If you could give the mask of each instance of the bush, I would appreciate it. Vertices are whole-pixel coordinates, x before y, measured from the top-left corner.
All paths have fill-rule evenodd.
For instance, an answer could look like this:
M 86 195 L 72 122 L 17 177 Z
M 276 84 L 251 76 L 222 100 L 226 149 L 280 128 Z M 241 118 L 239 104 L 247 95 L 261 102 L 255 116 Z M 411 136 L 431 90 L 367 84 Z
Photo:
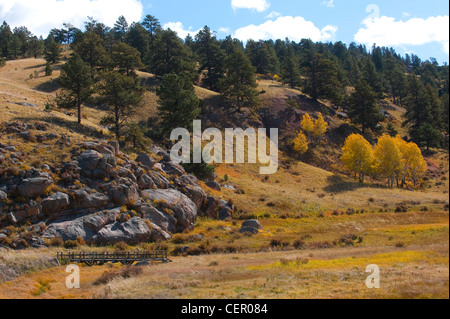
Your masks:
M 78 247 L 79 244 L 77 240 L 68 240 L 63 242 L 65 243 L 63 244 L 64 248 L 68 249 L 72 249 Z
M 53 70 L 49 63 L 47 63 L 45 69 L 45 75 L 47 76 L 51 76 L 53 72 Z
M 298 250 L 307 248 L 305 243 L 302 239 L 298 239 L 294 241 L 292 245 L 293 245 L 294 248 Z
M 215 175 L 215 168 L 212 164 L 202 163 L 195 164 L 197 163 L 186 163 L 182 165 L 186 172 L 194 175 L 198 178 L 203 180 L 208 179 L 212 180 Z

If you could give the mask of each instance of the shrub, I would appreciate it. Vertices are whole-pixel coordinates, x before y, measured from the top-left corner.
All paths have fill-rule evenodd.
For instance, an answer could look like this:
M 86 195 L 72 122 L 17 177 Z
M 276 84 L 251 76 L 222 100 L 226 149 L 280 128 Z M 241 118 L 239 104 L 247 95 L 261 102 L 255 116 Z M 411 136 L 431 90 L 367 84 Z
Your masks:
M 72 249 L 78 247 L 79 244 L 77 240 L 68 240 L 63 242 L 65 243 L 63 244 L 64 248 L 68 249 Z
M 306 245 L 304 241 L 305 240 L 299 239 L 298 239 L 294 241 L 292 245 L 293 245 L 294 248 L 298 250 L 303 249 L 307 248 L 306 247 Z
M 202 162 L 203 163 L 186 163 L 182 165 L 186 172 L 195 175 L 197 178 L 202 179 L 211 179 L 211 177 L 215 175 L 215 168 L 213 165 Z
M 49 63 L 47 63 L 45 69 L 45 75 L 47 76 L 51 76 L 53 72 L 53 70 Z

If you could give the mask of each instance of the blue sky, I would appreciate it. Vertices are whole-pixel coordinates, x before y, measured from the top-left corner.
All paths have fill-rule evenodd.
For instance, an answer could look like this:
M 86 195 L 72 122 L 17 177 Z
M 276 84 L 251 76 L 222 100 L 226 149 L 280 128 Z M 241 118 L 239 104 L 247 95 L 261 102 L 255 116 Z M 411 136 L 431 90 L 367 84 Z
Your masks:
M 165 28 L 172 28 L 183 38 L 189 32 L 193 35 L 206 25 L 217 32 L 218 37 L 222 38 L 229 34 L 244 41 L 248 39 L 288 38 L 297 41 L 305 37 L 317 41 L 342 41 L 348 44 L 353 41 L 371 46 L 375 41 L 378 45 L 394 47 L 399 54 L 414 53 L 425 59 L 436 57 L 439 63 L 449 62 L 449 4 L 447 0 L 410 1 L 402 0 L 308 0 L 189 0 L 39 0 L 0 0 L 0 20 L 5 20 L 12 26 L 26 25 L 36 34 L 46 35 L 51 28 L 61 26 L 63 22 L 69 22 L 81 28 L 87 16 L 92 16 L 108 25 L 112 25 L 119 15 L 124 15 L 129 22 L 141 20 L 147 13 L 157 17 Z

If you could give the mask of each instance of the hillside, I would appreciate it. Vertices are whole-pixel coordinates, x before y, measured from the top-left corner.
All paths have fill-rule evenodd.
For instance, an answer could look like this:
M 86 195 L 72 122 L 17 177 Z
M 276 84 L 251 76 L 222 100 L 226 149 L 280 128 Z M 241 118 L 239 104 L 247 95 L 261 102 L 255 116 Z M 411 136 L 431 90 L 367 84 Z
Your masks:
M 49 261 L 61 247 L 52 247 L 47 237 L 38 250 L 19 244 L 40 232 L 30 230 L 42 221 L 54 232 L 58 232 L 52 217 L 24 219 L 23 223 L 6 226 L 6 216 L 2 220 L 5 229 L 1 230 L 3 244 L 17 242 L 23 250 L 15 251 L 0 248 L 0 298 L 102 298 L 209 297 L 300 298 L 314 295 L 318 297 L 396 298 L 401 297 L 448 297 L 448 200 L 449 178 L 448 153 L 439 151 L 427 158 L 429 166 L 424 186 L 421 190 L 389 189 L 380 181 L 372 180 L 363 185 L 344 174 L 338 163 L 345 133 L 346 121 L 338 116 L 332 107 L 311 100 L 300 91 L 291 89 L 269 80 L 259 80 L 260 106 L 256 113 L 226 117 L 217 93 L 199 87 L 195 88 L 197 96 L 205 102 L 201 117 L 206 126 L 233 127 L 228 125 L 278 127 L 285 147 L 289 137 L 298 129 L 301 115 L 307 112 L 313 115 L 323 111 L 330 126 L 326 141 L 302 162 L 282 150 L 280 154 L 280 168 L 275 175 L 261 176 L 257 164 L 216 164 L 217 179 L 221 187 L 220 191 L 208 187 L 205 182 L 180 178 L 179 167 L 166 162 L 157 144 L 148 154 L 156 166 L 149 170 L 136 160 L 138 154 L 113 152 L 118 177 L 111 172 L 100 178 L 81 175 L 79 179 L 93 198 L 101 195 L 102 186 L 121 186 L 121 179 L 137 179 L 140 169 L 152 178 L 159 175 L 165 187 L 158 185 L 154 191 L 163 197 L 150 197 L 154 202 L 146 202 L 141 193 L 147 191 L 148 185 L 140 187 L 136 200 L 149 209 L 154 206 L 169 220 L 165 230 L 155 233 L 161 226 L 155 223 L 144 243 L 109 241 L 107 247 L 87 242 L 75 248 L 84 250 L 146 249 L 164 246 L 172 253 L 173 264 L 150 267 L 136 278 L 126 279 L 119 277 L 104 285 L 97 286 L 93 282 L 105 272 L 105 266 L 87 269 L 83 280 L 86 290 L 70 293 L 63 287 L 64 267 L 54 265 Z M 44 111 L 46 103 L 52 103 L 58 91 L 56 81 L 62 64 L 56 64 L 52 76 L 44 77 L 45 60 L 40 59 L 9 60 L 0 71 L 0 147 L 4 158 L 0 185 L 48 166 L 45 170 L 55 182 L 52 189 L 31 201 L 37 204 L 53 193 L 70 193 L 81 190 L 73 180 L 67 187 L 60 183 L 61 169 L 68 162 L 78 160 L 80 154 L 113 145 L 113 134 L 99 124 L 103 113 L 92 107 L 85 106 L 83 124 L 77 124 L 75 116 L 56 109 L 50 112 Z M 131 200 L 106 209 L 107 205 L 87 209 L 87 217 L 97 213 L 112 214 L 123 225 L 129 223 L 127 218 L 146 217 L 154 213 L 140 211 L 136 202 Z M 143 107 L 132 117 L 136 123 L 156 114 L 157 100 L 154 90 L 157 84 L 154 76 L 148 73 L 137 72 L 146 90 Z M 165 199 L 168 190 L 185 194 L 197 204 L 198 218 L 181 225 L 168 217 L 178 213 L 178 202 Z M 371 263 L 378 263 L 386 269 L 386 288 L 381 292 L 357 289 L 365 280 L 365 267 Z M 241 222 L 256 217 L 264 229 L 254 236 L 240 233 Z M 385 102 L 393 123 L 401 134 L 406 133 L 400 124 L 405 110 Z M 34 137 L 54 133 L 56 137 L 42 141 L 27 138 L 21 129 L 18 133 L 9 128 L 21 128 L 24 124 L 33 125 L 28 131 Z M 48 292 L 36 294 L 31 287 L 42 282 L 49 286 Z M 3 217 L 15 209 L 10 201 L 7 206 L 0 207 Z M 415 273 L 414 283 L 408 284 L 403 273 Z M 17 198 L 16 206 L 30 205 L 30 200 Z M 298 107 L 292 111 L 288 106 L 289 99 L 296 101 Z M 307 281 L 310 288 L 295 288 Z M 11 167 L 16 167 L 18 176 L 13 176 Z M 179 250 L 186 246 L 187 258 Z M 214 198 L 214 209 L 210 205 L 209 198 Z M 36 70 L 39 74 L 37 78 L 30 78 Z M 229 219 L 220 220 L 223 213 Z M 335 287 L 332 293 L 329 288 L 332 283 Z

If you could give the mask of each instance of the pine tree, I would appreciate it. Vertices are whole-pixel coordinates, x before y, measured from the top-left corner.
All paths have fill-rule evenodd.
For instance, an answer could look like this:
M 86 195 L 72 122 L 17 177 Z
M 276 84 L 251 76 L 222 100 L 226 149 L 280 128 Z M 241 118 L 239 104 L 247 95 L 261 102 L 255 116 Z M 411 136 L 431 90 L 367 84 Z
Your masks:
M 433 104 L 438 102 L 428 94 L 426 89 L 422 82 L 415 76 L 410 76 L 408 79 L 408 87 L 407 91 L 408 93 L 405 99 L 405 104 L 407 111 L 405 115 L 406 119 L 402 126 L 409 126 L 409 131 L 413 141 L 420 146 L 424 145 L 428 148 L 435 146 L 439 146 L 442 136 L 435 124 L 433 113 Z
M 125 36 L 128 30 L 129 25 L 125 17 L 122 14 L 115 23 L 113 29 L 118 39 L 123 42 L 125 40 Z
M 139 84 L 139 78 L 129 77 L 118 72 L 112 71 L 104 71 L 101 75 L 101 79 L 98 86 L 99 102 L 103 104 L 107 114 L 101 121 L 102 124 L 114 124 L 114 130 L 117 140 L 120 140 L 122 135 L 122 129 L 126 124 L 126 122 L 129 118 L 141 104 L 143 97 L 144 89 Z
M 301 85 L 301 77 L 299 64 L 298 59 L 298 57 L 293 54 L 290 54 L 281 65 L 281 77 L 283 84 L 287 84 L 293 89 L 296 87 Z
M 54 36 L 49 35 L 47 39 L 45 40 L 44 49 L 44 53 L 45 59 L 48 63 L 55 64 L 59 62 L 61 58 L 62 51 L 62 47 L 57 43 L 55 41 L 53 37 Z
M 196 64 L 193 58 L 192 50 L 183 44 L 181 40 L 174 31 L 169 29 L 160 31 L 154 41 L 152 55 L 152 60 L 149 66 L 150 69 L 155 75 L 162 76 L 166 74 L 174 73 L 184 77 L 190 78 L 193 82 L 196 77 Z
M 92 86 L 93 82 L 91 76 L 91 70 L 89 64 L 82 61 L 82 60 L 79 56 L 75 54 L 68 59 L 67 63 L 62 66 L 60 76 L 58 81 L 63 91 L 61 95 L 58 98 L 58 105 L 65 108 L 76 108 L 78 115 L 78 123 L 81 123 L 81 108 L 82 104 L 88 101 L 93 91 Z
M 383 117 L 378 108 L 377 103 L 377 99 L 376 94 L 368 84 L 365 80 L 360 80 L 356 86 L 354 93 L 350 96 L 349 105 L 349 116 L 352 121 L 362 126 L 362 133 L 365 134 L 367 129 L 374 130 L 379 122 L 383 120 Z
M 111 59 L 114 66 L 118 67 L 118 71 L 129 76 L 134 73 L 135 70 L 143 65 L 140 58 L 140 52 L 136 49 L 122 42 L 114 44 L 113 50 L 111 54 Z
M 195 38 L 196 43 L 195 44 L 197 48 L 196 54 L 198 55 L 200 64 L 200 70 L 206 70 L 207 72 L 205 79 L 203 81 L 210 90 L 218 91 L 218 83 L 220 79 L 223 75 L 223 62 L 225 55 L 223 51 L 221 50 L 219 42 L 217 41 L 215 33 L 211 31 L 209 27 L 205 26 L 203 30 L 200 30 L 197 34 Z
M 352 134 L 346 139 L 343 149 L 342 147 L 343 154 L 341 159 L 344 164 L 346 169 L 358 176 L 359 182 L 363 183 L 366 176 L 372 173 L 374 162 L 374 155 L 372 147 L 368 141 L 362 136 L 358 134 Z
M 241 51 L 241 50 L 237 50 L 224 60 L 224 70 L 225 75 L 219 82 L 219 87 L 223 98 L 231 103 L 232 107 L 240 113 L 243 107 L 254 107 L 258 102 L 258 93 L 256 90 L 257 84 L 255 78 L 255 69 L 251 64 L 247 56 Z
M 91 77 L 94 78 L 98 71 L 102 68 L 107 64 L 107 58 L 106 51 L 103 45 L 103 41 L 101 37 L 96 33 L 87 30 L 84 34 L 82 39 L 77 43 L 74 48 L 74 52 L 80 56 L 84 62 L 86 62 L 90 65 L 91 69 Z
M 143 21 L 142 24 L 147 31 L 149 32 L 150 38 L 150 43 L 152 46 L 155 37 L 158 32 L 161 31 L 161 27 L 160 23 L 158 19 L 151 15 L 146 15 L 146 16 Z
M 172 73 L 164 75 L 159 89 L 157 89 L 158 103 L 158 114 L 161 119 L 161 127 L 162 133 L 169 133 L 176 128 L 189 128 L 192 126 L 193 120 L 197 118 L 201 111 L 199 106 L 200 102 L 195 93 L 193 84 L 187 79 Z

